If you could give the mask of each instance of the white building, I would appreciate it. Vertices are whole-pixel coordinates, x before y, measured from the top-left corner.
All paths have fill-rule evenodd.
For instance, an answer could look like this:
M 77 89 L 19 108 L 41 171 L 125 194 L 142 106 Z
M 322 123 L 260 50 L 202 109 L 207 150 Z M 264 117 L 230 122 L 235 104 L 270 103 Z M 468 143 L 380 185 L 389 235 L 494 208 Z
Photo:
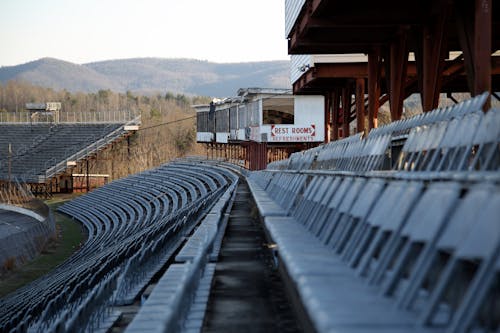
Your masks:
M 214 101 L 207 105 L 193 105 L 197 112 L 197 142 L 203 142 L 228 143 L 232 142 L 247 141 L 273 143 L 322 143 L 325 137 L 324 100 L 324 96 L 301 95 L 293 96 L 290 90 L 280 89 L 254 88 L 238 89 L 237 97 Z

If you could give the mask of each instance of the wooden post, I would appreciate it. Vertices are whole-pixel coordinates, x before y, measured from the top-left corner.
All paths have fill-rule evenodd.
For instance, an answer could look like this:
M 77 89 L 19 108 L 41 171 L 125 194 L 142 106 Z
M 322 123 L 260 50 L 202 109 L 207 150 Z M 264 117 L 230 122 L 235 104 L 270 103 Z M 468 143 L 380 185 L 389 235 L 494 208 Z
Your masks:
M 334 140 L 338 140 L 339 138 L 339 117 L 340 97 L 340 92 L 338 88 L 334 88 L 336 89 L 330 94 L 332 94 L 332 98 L 333 106 L 332 104 L 333 118 L 333 132 L 332 139 Z
M 325 114 L 324 112 L 325 120 L 324 118 L 325 137 L 324 142 L 327 143 L 331 141 L 331 118 L 332 120 L 331 114 L 332 116 L 331 107 L 331 93 L 327 92 L 325 95 Z
M 381 58 L 380 49 L 376 48 L 368 54 L 368 121 L 369 131 L 373 128 L 377 128 L 378 124 L 377 118 L 378 112 L 380 105 L 379 103 L 381 90 Z
M 7 204 L 10 204 L 11 202 L 11 192 L 10 194 L 11 189 L 12 173 L 11 174 L 12 160 L 12 145 L 10 142 L 8 145 L 8 173 L 7 192 Z
M 390 101 L 391 121 L 395 121 L 401 119 L 403 108 L 403 103 L 405 96 L 405 86 L 407 73 L 408 55 L 406 31 L 400 31 L 398 39 L 391 43 L 390 50 Z
M 475 70 L 474 65 L 474 25 L 475 17 L 469 14 L 475 9 L 475 4 L 469 1 L 459 1 L 454 4 L 455 14 L 455 18 L 457 29 L 460 46 L 462 50 L 467 81 L 470 93 L 474 91 L 474 74 Z
M 87 157 L 86 162 L 86 192 L 89 192 L 90 190 L 90 186 L 89 169 L 89 160 Z
M 357 128 L 357 132 L 365 132 L 365 104 L 364 100 L 365 96 L 365 80 L 362 78 L 357 78 L 356 81 L 356 110 Z
M 346 85 L 342 90 L 342 111 L 343 117 L 342 121 L 343 137 L 347 137 L 350 136 L 350 128 L 349 124 L 350 120 L 351 98 L 351 90 L 348 83 Z
M 127 162 L 128 174 L 129 176 L 132 172 L 131 171 L 131 150 L 130 135 L 128 135 L 127 138 Z
M 491 57 L 492 21 L 492 0 L 475 0 L 475 27 L 474 32 L 475 36 L 474 41 L 475 42 L 474 49 L 474 63 L 475 77 L 473 94 L 478 95 L 486 91 L 491 92 Z M 484 106 L 484 111 L 487 111 L 491 105 L 491 100 L 489 96 L 488 99 Z
M 423 80 L 422 103 L 423 111 L 427 112 L 437 108 L 439 101 L 439 95 L 441 90 L 442 76 L 444 65 L 446 46 L 445 48 L 446 36 L 446 25 L 449 14 L 449 4 L 443 1 L 441 8 L 440 15 L 430 20 L 432 21 L 424 26 L 422 47 L 423 53 Z

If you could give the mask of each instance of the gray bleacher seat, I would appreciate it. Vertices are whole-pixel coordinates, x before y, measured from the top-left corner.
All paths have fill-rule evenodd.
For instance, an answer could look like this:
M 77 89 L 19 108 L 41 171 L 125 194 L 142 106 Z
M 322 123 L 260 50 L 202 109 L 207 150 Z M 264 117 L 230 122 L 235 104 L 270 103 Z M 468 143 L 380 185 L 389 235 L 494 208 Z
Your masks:
M 472 187 L 464 198 L 462 198 L 450 216 L 448 224 L 439 238 L 433 246 L 428 247 L 426 255 L 421 257 L 415 264 L 414 273 L 412 279 L 409 283 L 409 287 L 404 291 L 399 304 L 403 307 L 413 307 L 418 290 L 422 287 L 426 275 L 431 274 L 430 269 L 435 260 L 443 260 L 443 259 L 456 251 L 460 244 L 467 236 L 475 226 L 474 222 L 481 212 L 488 204 L 488 200 L 494 191 L 494 186 L 482 183 Z
M 499 276 L 496 263 L 500 250 L 500 231 L 495 216 L 499 215 L 498 186 L 477 178 L 472 181 L 468 179 L 429 182 L 420 180 L 406 180 L 403 174 L 372 177 L 349 176 L 323 173 L 303 173 L 309 177 L 302 192 L 297 196 L 288 216 L 264 216 L 266 229 L 272 241 L 276 243 L 280 261 L 292 282 L 308 316 L 317 331 L 373 332 L 434 331 L 443 325 L 451 332 L 477 326 L 481 329 L 498 328 L 499 316 L 484 308 L 485 304 L 495 304 L 488 292 L 498 284 L 494 277 Z M 449 260 L 444 263 L 437 261 L 437 253 L 444 250 L 444 244 L 455 244 L 456 250 L 446 245 Z M 281 179 L 276 171 L 259 171 L 272 174 L 272 178 Z M 332 194 L 322 202 L 329 188 Z M 477 265 L 477 270 L 470 271 L 470 264 Z M 480 237 L 485 238 L 485 244 L 481 244 Z M 329 203 L 329 209 L 324 208 L 324 203 Z M 472 223 L 479 218 L 480 224 Z
M 469 170 L 493 171 L 496 170 L 500 170 L 500 149 L 498 144 L 500 141 L 500 109 L 493 109 L 484 115 L 482 121 L 477 130 L 476 134 L 472 140 L 472 146 L 477 148 L 477 152 L 473 155 L 473 159 L 469 165 Z M 467 157 L 471 156 L 471 153 L 464 155 L 464 161 L 467 161 Z M 476 150 L 469 150 L 470 153 Z
M 423 189 L 423 182 L 394 181 L 389 184 L 383 192 L 380 199 L 377 204 L 367 217 L 367 221 L 369 230 L 366 234 L 369 238 L 365 240 L 366 244 L 361 244 L 366 250 L 359 253 L 357 260 L 358 264 L 356 268 L 359 275 L 369 277 L 373 276 L 376 267 L 385 253 L 390 250 L 389 245 L 396 236 L 397 238 L 397 233 L 401 230 L 406 218 L 413 207 L 414 204 L 420 196 Z M 398 202 L 397 209 L 392 209 L 395 202 Z
M 121 137 L 125 132 L 122 124 L 68 124 L 64 123 L 58 124 L 30 124 L 0 123 L 0 129 L 3 134 L 0 140 L 0 164 L 6 165 L 8 153 L 8 143 L 12 144 L 12 174 L 19 178 L 32 182 L 38 182 L 38 176 L 45 176 L 47 172 L 51 173 L 52 168 L 59 164 L 63 169 L 67 159 L 78 160 Z M 7 173 L 0 167 L 0 177 L 7 178 Z
M 497 261 L 499 257 L 500 247 L 500 226 L 498 221 L 500 202 L 500 193 L 497 187 L 489 196 L 485 205 L 475 218 L 476 224 L 464 235 L 455 235 L 464 237 L 458 242 L 454 253 L 446 264 L 436 285 L 430 296 L 429 306 L 425 308 L 420 318 L 422 322 L 426 324 L 434 321 L 440 302 L 445 301 L 458 309 L 458 314 L 447 319 L 453 321 L 451 328 L 466 330 L 472 324 L 486 293 L 495 282 L 491 280 L 490 284 L 484 284 L 484 278 L 495 274 Z M 499 326 L 500 320 L 498 313 L 498 304 L 492 307 L 497 312 L 492 314 L 487 324 Z M 471 268 L 471 264 L 478 268 L 474 271 L 464 271 Z
M 110 325 L 120 315 L 106 310 L 111 305 L 132 301 L 157 270 L 164 265 L 207 210 L 233 185 L 237 178 L 225 170 L 198 163 L 185 163 L 180 167 L 174 163 L 162 166 L 158 169 L 115 181 L 84 196 L 78 197 L 58 209 L 82 222 L 88 231 L 90 237 L 77 252 L 53 272 L 0 301 L 0 328 L 22 325 L 28 325 L 34 330 L 44 331 L 54 329 L 66 331 L 76 327 L 94 329 L 101 325 Z M 13 313 L 22 313 L 20 317 L 12 321 Z M 182 173 L 188 170 L 187 176 Z

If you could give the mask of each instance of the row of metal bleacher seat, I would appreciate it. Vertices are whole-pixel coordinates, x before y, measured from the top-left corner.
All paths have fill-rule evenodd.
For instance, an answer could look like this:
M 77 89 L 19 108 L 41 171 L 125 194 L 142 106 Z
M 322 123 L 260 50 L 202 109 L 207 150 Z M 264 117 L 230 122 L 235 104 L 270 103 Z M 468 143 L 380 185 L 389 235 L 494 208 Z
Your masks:
M 33 125 L 22 124 L 2 123 L 0 127 L 2 131 L 2 136 L 0 140 L 0 150 L 1 156 L 0 161 L 0 165 L 6 165 L 8 161 L 8 147 L 11 143 L 12 159 L 12 173 L 15 177 L 31 181 L 36 180 L 37 175 L 44 175 L 47 170 L 55 165 L 90 146 L 97 141 L 104 139 L 111 141 L 123 135 L 124 131 L 118 131 L 124 124 L 59 124 L 55 125 L 43 124 L 31 124 Z M 6 177 L 6 174 L 2 175 L 0 172 L 0 177 Z M 0 168 L 2 171 L 8 168 Z
M 358 172 L 393 169 L 398 170 L 405 170 L 412 169 L 419 170 L 450 171 L 470 169 L 483 170 L 492 170 L 493 165 L 498 165 L 498 161 L 492 161 L 490 157 L 495 155 L 495 146 L 500 130 L 500 110 L 494 108 L 485 114 L 481 111 L 487 97 L 486 93 L 471 99 L 443 109 L 438 109 L 406 119 L 400 120 L 378 128 L 372 129 L 366 138 L 362 137 L 361 133 L 308 150 L 292 154 L 289 159 L 270 163 L 267 169 L 282 170 L 338 170 Z M 435 165 L 431 164 L 415 165 L 413 160 L 419 152 L 418 163 L 429 162 L 428 155 L 433 154 L 435 163 L 437 158 L 449 159 L 456 156 L 454 152 L 452 157 L 448 151 L 451 146 L 455 147 L 459 150 L 467 150 L 471 156 L 479 148 L 481 153 L 477 155 L 475 160 L 452 161 Z M 400 145 L 404 141 L 403 154 L 399 154 L 399 150 L 393 151 L 394 141 Z M 487 164 L 484 163 L 482 156 L 489 154 Z M 487 147 L 485 152 L 483 147 Z
M 88 233 L 88 239 L 74 255 L 48 275 L 24 287 L 0 301 L 0 331 L 76 331 L 91 330 L 108 325 L 118 317 L 119 313 L 109 311 L 112 305 L 128 304 L 134 301 L 155 273 L 171 259 L 176 250 L 206 213 L 218 205 L 219 199 L 227 197 L 227 191 L 234 188 L 237 179 L 235 175 L 225 169 L 203 163 L 190 162 L 176 162 L 123 179 L 115 181 L 84 196 L 79 197 L 60 207 L 60 211 L 73 217 L 84 225 Z
M 498 332 L 500 328 L 500 164 L 500 112 L 497 108 L 484 113 L 480 110 L 484 102 L 483 95 L 459 105 L 403 121 L 374 131 L 364 139 L 356 136 L 294 155 L 288 160 L 273 164 L 266 170 L 251 173 L 248 181 L 270 241 L 275 243 L 279 266 L 288 278 L 311 330 L 326 332 Z M 391 140 L 402 137 L 406 140 L 393 167 L 385 167 L 381 157 L 389 152 Z
M 400 170 L 435 171 L 448 171 L 479 170 L 483 171 L 498 170 L 500 164 L 498 143 L 500 139 L 500 109 L 493 109 L 485 114 L 481 111 L 470 113 L 460 118 L 455 118 L 447 122 L 442 122 L 426 126 L 420 126 L 412 129 L 405 144 L 395 169 Z
M 8 147 L 11 143 L 11 149 L 14 154 L 21 154 L 25 149 L 35 145 L 35 143 L 44 139 L 55 129 L 48 124 L 40 124 L 35 126 L 31 126 L 24 124 L 0 123 L 0 128 L 2 132 L 2 136 L 0 136 L 0 153 L 3 160 L 9 153 Z
M 212 208 L 175 257 L 175 263 L 170 266 L 154 288 L 149 296 L 142 305 L 138 313 L 127 327 L 126 332 L 150 332 L 154 331 L 171 332 L 190 331 L 197 332 L 201 331 L 215 268 L 215 264 L 221 244 L 220 240 L 224 232 L 227 221 L 227 215 L 231 208 L 237 182 L 234 182 Z
M 297 291 L 315 330 L 320 332 L 339 331 L 421 331 L 446 328 L 449 332 L 477 330 L 487 332 L 498 329 L 500 322 L 499 292 L 500 264 L 500 178 L 498 174 L 485 180 L 465 178 L 418 180 L 411 175 L 361 176 L 331 173 L 299 172 L 291 173 L 285 178 L 281 172 L 263 171 L 251 174 L 249 182 L 270 238 L 276 244 L 280 260 Z M 267 175 L 267 185 L 261 179 L 263 174 Z M 294 190 L 289 187 L 290 183 L 299 185 Z M 289 206 L 275 203 L 290 201 Z M 273 191 L 277 186 L 283 190 Z
M 431 111 L 420 114 L 413 117 L 389 123 L 389 124 L 371 130 L 368 136 L 371 137 L 388 134 L 397 135 L 403 135 L 408 133 L 413 127 L 427 125 L 444 121 L 448 121 L 454 118 L 460 118 L 469 113 L 481 110 L 485 102 L 489 95 L 486 91 L 485 93 L 450 106 L 442 108 L 438 108 Z

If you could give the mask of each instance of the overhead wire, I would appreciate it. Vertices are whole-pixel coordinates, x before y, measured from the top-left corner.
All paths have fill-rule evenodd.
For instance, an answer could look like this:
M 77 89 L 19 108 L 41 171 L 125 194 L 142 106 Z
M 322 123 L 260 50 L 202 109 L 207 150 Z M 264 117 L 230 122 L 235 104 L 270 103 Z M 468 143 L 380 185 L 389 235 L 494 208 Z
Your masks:
M 166 125 L 168 125 L 184 121 L 191 119 L 196 118 L 196 115 L 189 117 L 175 120 L 153 125 L 146 127 L 142 127 L 137 130 L 137 131 L 141 131 L 150 129 Z
M 141 131 L 150 129 L 158 127 L 172 124 L 176 123 L 195 118 L 197 117 L 196 115 L 185 118 L 179 119 L 172 121 L 162 123 L 146 127 L 142 127 L 137 130 L 137 131 Z M 262 98 L 262 100 L 265 100 L 270 99 L 274 97 L 284 95 L 283 93 L 274 93 L 276 94 L 271 94 L 267 96 Z M 290 89 L 284 89 L 285 93 L 285 94 L 290 92 L 291 94 L 292 90 Z M 241 104 L 243 103 L 238 103 Z

